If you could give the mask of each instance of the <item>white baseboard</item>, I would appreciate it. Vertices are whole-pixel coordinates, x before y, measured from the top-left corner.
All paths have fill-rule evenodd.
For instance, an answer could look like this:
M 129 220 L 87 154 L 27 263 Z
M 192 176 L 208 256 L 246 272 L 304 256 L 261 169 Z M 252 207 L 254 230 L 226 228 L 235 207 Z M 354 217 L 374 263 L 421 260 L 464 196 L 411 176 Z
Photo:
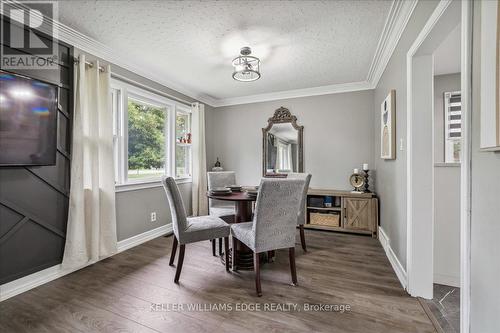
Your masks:
M 434 273 L 434 283 L 451 286 L 455 287 L 460 288 L 460 277 L 458 276 L 450 276 L 452 275 Z
M 88 265 L 72 270 L 63 270 L 60 264 L 42 270 L 10 282 L 0 285 L 0 302 L 7 299 L 54 280 L 87 266 Z M 148 241 L 172 232 L 172 225 L 168 224 L 143 233 L 118 242 L 117 246 L 118 250 L 118 253 L 121 252 Z
M 173 231 L 172 224 L 168 224 L 159 227 L 134 236 L 118 242 L 117 247 L 119 253 L 153 239 L 170 233 Z
M 5 300 L 14 296 L 61 277 L 61 264 L 56 265 L 26 276 L 4 284 L 0 286 L 0 301 Z
M 393 269 L 397 276 L 403 288 L 406 290 L 407 286 L 407 273 L 395 254 L 390 245 L 390 240 L 384 230 L 379 225 L 379 240 L 391 264 Z

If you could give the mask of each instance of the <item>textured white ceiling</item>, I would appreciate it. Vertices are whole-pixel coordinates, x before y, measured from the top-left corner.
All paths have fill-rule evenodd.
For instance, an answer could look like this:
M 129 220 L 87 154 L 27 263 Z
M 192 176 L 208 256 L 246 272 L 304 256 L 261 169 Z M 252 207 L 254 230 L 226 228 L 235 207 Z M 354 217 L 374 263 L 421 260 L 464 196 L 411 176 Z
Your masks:
M 167 80 L 216 99 L 227 98 L 353 82 L 365 81 L 377 44 L 391 5 L 391 1 L 375 0 L 363 1 L 155 1 L 60 1 L 59 6 L 59 21 L 124 54 L 147 70 L 162 76 Z M 262 79 L 249 83 L 236 82 L 231 78 L 232 71 L 231 60 L 239 54 L 239 48 L 247 45 L 253 48 L 254 55 L 261 58 Z

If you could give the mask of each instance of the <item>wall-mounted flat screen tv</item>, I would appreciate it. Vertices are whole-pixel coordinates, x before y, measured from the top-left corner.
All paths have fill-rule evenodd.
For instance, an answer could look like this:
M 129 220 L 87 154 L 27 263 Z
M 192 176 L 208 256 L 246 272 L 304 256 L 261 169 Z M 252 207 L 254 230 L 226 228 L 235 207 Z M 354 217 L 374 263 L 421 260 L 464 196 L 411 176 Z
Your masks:
M 57 136 L 57 87 L 43 82 L 0 70 L 0 166 L 56 165 Z

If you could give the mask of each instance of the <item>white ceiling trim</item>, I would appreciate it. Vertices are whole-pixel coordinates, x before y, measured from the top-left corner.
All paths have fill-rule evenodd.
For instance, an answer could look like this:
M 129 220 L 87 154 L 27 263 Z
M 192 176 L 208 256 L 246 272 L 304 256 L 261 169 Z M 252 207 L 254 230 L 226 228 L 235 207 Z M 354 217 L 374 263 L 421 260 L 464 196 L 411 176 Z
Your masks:
M 164 78 L 159 76 L 155 73 L 146 71 L 137 64 L 131 59 L 115 51 L 103 44 L 61 23 L 56 22 L 58 29 L 58 39 L 94 56 L 101 58 L 113 64 L 156 82 L 187 96 L 207 104 L 212 105 L 216 103 L 215 99 L 198 92 L 190 90 Z
M 316 87 L 292 90 L 283 91 L 246 96 L 220 99 L 216 100 L 216 107 L 235 105 L 253 103 L 270 101 L 303 97 L 322 95 L 340 93 L 357 91 L 373 89 L 373 87 L 368 81 L 360 81 L 362 82 L 357 82 Z
M 293 98 L 348 92 L 375 89 L 401 37 L 412 14 L 417 4 L 418 0 L 410 0 L 406 1 L 394 0 L 392 4 L 376 49 L 367 77 L 366 81 L 338 84 L 308 88 L 253 95 L 215 100 L 215 107 L 243 104 Z
M 216 100 L 199 92 L 193 91 L 157 75 L 157 74 L 143 69 L 131 59 L 115 51 L 103 44 L 61 23 L 56 23 L 58 27 L 58 39 L 67 43 L 83 51 L 91 54 L 104 60 L 151 80 L 163 85 L 180 93 L 209 105 L 214 105 Z
M 367 81 L 376 87 L 396 47 L 417 4 L 418 0 L 403 1 L 399 0 L 393 0 L 388 17 L 387 18 L 379 40 L 375 54 L 367 76 Z
M 367 77 L 366 81 L 339 84 L 269 93 L 222 99 L 216 99 L 201 92 L 191 90 L 159 76 L 155 73 L 145 70 L 132 59 L 85 35 L 58 21 L 45 17 L 45 19 L 51 20 L 58 30 L 58 39 L 71 45 L 83 51 L 151 80 L 163 85 L 180 93 L 214 107 L 251 103 L 302 97 L 375 89 L 382 75 L 417 4 L 418 0 L 403 1 L 399 0 L 393 0 L 390 11 L 381 34 Z M 40 30 L 50 35 L 51 31 L 44 31 L 44 25 Z M 21 4 L 16 4 L 20 7 L 28 8 Z

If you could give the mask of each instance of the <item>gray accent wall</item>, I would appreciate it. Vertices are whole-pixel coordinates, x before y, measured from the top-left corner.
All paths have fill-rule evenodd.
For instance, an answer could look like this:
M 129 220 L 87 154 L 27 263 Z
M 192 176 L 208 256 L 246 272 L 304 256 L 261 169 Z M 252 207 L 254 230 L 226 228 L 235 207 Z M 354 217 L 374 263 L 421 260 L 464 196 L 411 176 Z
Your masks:
M 12 72 L 23 75 L 58 86 L 58 109 L 57 118 L 58 126 L 56 164 L 52 166 L 12 167 L 0 167 L 0 285 L 30 274 L 61 263 L 65 243 L 70 180 L 71 129 L 72 112 L 72 87 L 73 77 L 72 63 L 69 59 L 72 55 L 72 47 L 63 43 L 59 43 L 59 55 L 60 61 L 57 69 L 29 70 L 8 70 Z
M 480 95 L 481 86 L 480 79 L 480 10 L 481 2 L 475 0 L 474 7 L 473 60 L 472 130 L 472 175 L 471 252 L 471 332 L 492 333 L 500 332 L 500 289 L 499 285 L 500 275 L 500 179 L 498 175 L 500 170 L 500 153 L 479 151 L 480 135 L 480 114 L 481 110 Z
M 127 191 L 116 193 L 117 231 L 118 242 L 148 231 L 171 223 L 171 217 L 166 195 L 162 186 L 151 188 Z M 186 183 L 182 184 L 178 184 L 188 215 L 190 215 L 191 209 L 191 183 Z M 157 222 L 150 222 L 150 212 L 157 212 Z
M 372 139 L 376 172 L 375 185 L 377 193 L 380 198 L 380 222 L 390 241 L 390 245 L 402 265 L 406 269 L 407 222 L 406 217 L 406 171 L 407 167 L 406 158 L 406 69 L 406 56 L 409 49 L 435 8 L 438 1 L 419 1 L 379 82 L 374 93 L 374 139 Z M 396 89 L 396 160 L 380 160 L 380 121 L 379 116 L 381 103 L 386 97 L 391 89 Z M 400 150 L 400 138 L 403 138 L 403 150 Z
M 304 170 L 312 174 L 311 187 L 322 188 L 332 188 L 346 190 L 351 189 L 348 179 L 355 167 L 361 169 L 364 162 L 373 165 L 373 147 L 371 143 L 373 138 L 373 90 L 315 96 L 230 106 L 216 108 L 207 115 L 207 162 L 211 168 L 218 157 L 226 170 L 236 171 L 238 184 L 253 185 L 259 184 L 262 174 L 262 128 L 267 127 L 267 121 L 281 105 L 285 107 L 298 119 L 298 124 L 304 126 Z

